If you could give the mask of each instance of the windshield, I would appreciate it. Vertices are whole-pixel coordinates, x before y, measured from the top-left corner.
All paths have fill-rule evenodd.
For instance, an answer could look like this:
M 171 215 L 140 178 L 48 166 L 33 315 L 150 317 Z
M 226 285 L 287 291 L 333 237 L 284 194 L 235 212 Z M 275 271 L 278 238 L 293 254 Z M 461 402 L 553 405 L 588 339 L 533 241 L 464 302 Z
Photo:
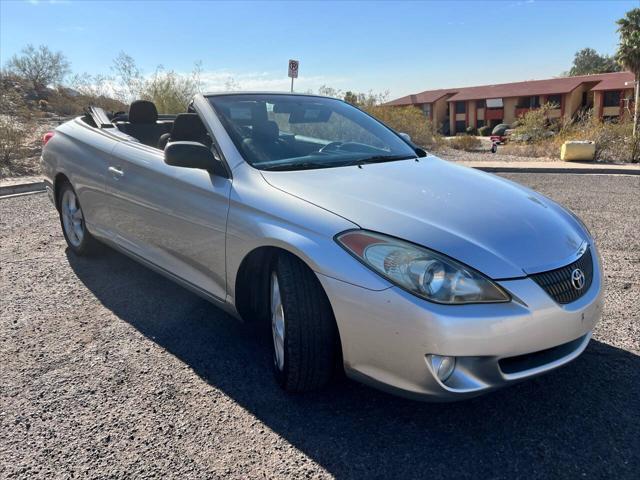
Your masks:
M 361 111 L 344 102 L 329 98 L 280 94 L 239 94 L 212 96 L 208 99 L 234 143 L 247 162 L 256 168 L 266 170 L 291 170 L 323 168 L 415 158 L 416 152 L 394 132 Z

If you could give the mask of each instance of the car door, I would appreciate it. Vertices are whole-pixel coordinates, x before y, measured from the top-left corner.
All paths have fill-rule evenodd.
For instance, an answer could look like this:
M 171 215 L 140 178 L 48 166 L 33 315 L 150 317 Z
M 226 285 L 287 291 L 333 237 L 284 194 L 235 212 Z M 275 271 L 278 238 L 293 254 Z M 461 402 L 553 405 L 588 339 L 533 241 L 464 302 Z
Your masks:
M 113 153 L 107 176 L 110 222 L 118 245 L 156 267 L 221 300 L 226 297 L 225 268 L 225 238 L 231 179 L 213 175 L 204 170 L 170 166 L 164 163 L 164 151 L 129 141 L 118 143 Z

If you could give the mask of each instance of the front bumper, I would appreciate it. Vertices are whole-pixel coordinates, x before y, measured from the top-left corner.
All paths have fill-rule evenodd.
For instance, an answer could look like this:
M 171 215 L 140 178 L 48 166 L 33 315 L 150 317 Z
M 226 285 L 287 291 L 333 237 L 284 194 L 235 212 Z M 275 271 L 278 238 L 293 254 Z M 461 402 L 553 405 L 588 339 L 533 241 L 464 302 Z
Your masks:
M 594 248 L 594 275 L 591 287 L 581 298 L 567 305 L 559 305 L 529 277 L 497 282 L 513 295 L 514 300 L 508 303 L 446 306 L 427 302 L 396 287 L 373 291 L 318 274 L 331 303 L 340 333 L 345 370 L 350 377 L 388 391 L 412 398 L 430 400 L 454 400 L 473 397 L 515 382 L 538 375 L 570 362 L 582 353 L 590 340 L 592 330 L 601 316 L 603 301 L 602 274 L 598 255 Z M 456 356 L 456 368 L 450 378 L 442 383 L 432 370 L 428 358 L 430 354 Z

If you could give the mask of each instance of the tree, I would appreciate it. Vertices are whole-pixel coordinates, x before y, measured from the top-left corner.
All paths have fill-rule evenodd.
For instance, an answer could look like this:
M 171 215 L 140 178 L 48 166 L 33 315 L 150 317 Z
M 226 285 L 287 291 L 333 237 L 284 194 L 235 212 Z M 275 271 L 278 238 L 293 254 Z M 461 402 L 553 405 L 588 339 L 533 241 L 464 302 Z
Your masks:
M 584 48 L 575 54 L 572 66 L 568 73 L 568 76 L 574 76 L 594 74 L 615 72 L 620 71 L 620 66 L 612 56 L 598 54 L 598 52 L 591 48 Z
M 616 56 L 616 60 L 625 68 L 633 73 L 635 78 L 635 85 L 634 119 L 633 134 L 635 138 L 638 134 L 638 109 L 640 86 L 640 8 L 635 8 L 626 13 L 625 17 L 617 21 L 618 29 L 620 40 Z
M 32 45 L 28 45 L 22 49 L 20 55 L 15 55 L 7 62 L 7 70 L 28 80 L 36 90 L 43 90 L 50 84 L 55 84 L 60 83 L 70 70 L 70 64 L 62 52 L 52 52 L 46 45 L 40 45 L 37 49 Z

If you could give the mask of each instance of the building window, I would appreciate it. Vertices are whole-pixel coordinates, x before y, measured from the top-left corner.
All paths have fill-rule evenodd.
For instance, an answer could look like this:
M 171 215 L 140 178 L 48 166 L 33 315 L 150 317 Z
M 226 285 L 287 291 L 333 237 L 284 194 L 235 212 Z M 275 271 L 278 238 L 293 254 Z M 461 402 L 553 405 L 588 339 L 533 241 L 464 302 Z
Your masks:
M 605 91 L 604 94 L 603 107 L 616 107 L 620 106 L 620 100 L 621 96 L 620 93 L 622 92 L 615 90 L 617 91 Z
M 466 102 L 461 101 L 457 101 L 456 103 L 455 101 L 455 113 L 458 114 L 462 114 L 466 113 Z
M 480 128 L 484 126 L 484 120 L 478 119 L 476 122 L 476 128 Z
M 554 94 L 556 95 L 551 95 L 547 96 L 547 103 L 556 105 L 558 109 L 561 106 L 562 96 L 558 94 Z
M 423 107 L 423 111 L 425 115 L 427 118 L 431 118 L 432 107 L 431 104 L 424 104 Z
M 462 133 L 466 131 L 466 122 L 464 121 L 456 121 L 455 124 L 455 129 L 456 133 Z
M 519 102 L 517 106 L 517 108 L 536 108 L 540 107 L 539 96 L 530 96 L 528 97 L 522 97 Z
M 485 101 L 484 99 L 482 100 L 477 100 L 476 103 L 476 108 L 479 109 L 485 108 Z

